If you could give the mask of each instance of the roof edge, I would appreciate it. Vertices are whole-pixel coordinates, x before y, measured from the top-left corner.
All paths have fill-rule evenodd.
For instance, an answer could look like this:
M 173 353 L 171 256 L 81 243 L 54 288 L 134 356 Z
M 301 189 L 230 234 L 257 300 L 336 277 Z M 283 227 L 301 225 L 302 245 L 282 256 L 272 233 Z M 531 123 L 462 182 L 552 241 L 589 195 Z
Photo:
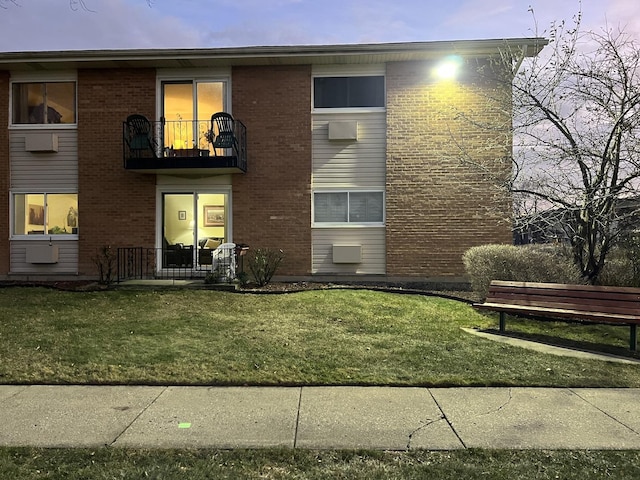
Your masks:
M 548 42 L 544 37 L 522 38 L 391 43 L 265 46 L 176 49 L 128 49 L 41 51 L 13 52 L 0 53 L 0 70 L 39 72 L 37 71 L 91 68 L 112 68 L 123 67 L 146 68 L 176 68 L 254 65 L 280 65 L 334 63 L 382 63 L 407 60 L 419 61 L 450 54 L 472 57 L 495 55 L 507 51 L 520 58 L 536 56 Z
M 149 49 L 112 49 L 0 52 L 0 61 L 10 60 L 41 61 L 62 57 L 66 59 L 94 61 L 101 58 L 119 60 L 149 59 L 155 57 L 164 58 L 176 56 L 181 58 L 188 57 L 198 58 L 207 57 L 243 57 L 278 56 L 283 57 L 296 56 L 337 55 L 341 54 L 404 53 L 418 51 L 485 51 L 489 49 L 499 50 L 504 47 L 520 47 L 526 45 L 535 49 L 527 56 L 533 56 L 548 44 L 548 40 L 542 37 L 520 38 L 411 42 L 352 44 L 260 46 L 232 47 Z

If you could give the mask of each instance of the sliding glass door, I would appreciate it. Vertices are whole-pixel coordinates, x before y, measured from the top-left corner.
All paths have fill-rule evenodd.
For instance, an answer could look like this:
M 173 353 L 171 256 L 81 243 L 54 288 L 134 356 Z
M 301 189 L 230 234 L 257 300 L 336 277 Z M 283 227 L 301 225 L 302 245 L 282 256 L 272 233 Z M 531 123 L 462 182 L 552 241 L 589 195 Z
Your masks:
M 165 150 L 182 151 L 192 149 L 209 150 L 209 143 L 206 134 L 210 128 L 210 118 L 215 113 L 226 110 L 226 82 L 220 81 L 185 80 L 186 81 L 167 81 L 162 83 L 162 116 L 164 123 L 164 146 Z
M 229 241 L 230 224 L 228 211 L 229 205 L 228 194 L 209 191 L 194 191 L 192 192 L 168 192 L 162 194 L 162 268 L 184 268 L 207 269 L 211 264 L 211 252 L 220 244 Z

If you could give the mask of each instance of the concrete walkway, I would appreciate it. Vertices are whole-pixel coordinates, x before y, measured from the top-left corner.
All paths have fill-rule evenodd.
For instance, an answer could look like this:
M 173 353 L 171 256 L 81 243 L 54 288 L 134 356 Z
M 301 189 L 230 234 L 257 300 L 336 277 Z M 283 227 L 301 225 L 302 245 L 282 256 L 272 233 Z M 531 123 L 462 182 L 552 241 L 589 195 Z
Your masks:
M 0 445 L 6 446 L 182 448 L 186 447 L 245 448 L 278 447 L 320 449 L 382 449 L 386 450 L 492 448 L 524 449 L 529 448 L 558 449 L 640 449 L 640 389 L 490 388 L 304 387 L 190 387 L 138 386 L 0 386 Z

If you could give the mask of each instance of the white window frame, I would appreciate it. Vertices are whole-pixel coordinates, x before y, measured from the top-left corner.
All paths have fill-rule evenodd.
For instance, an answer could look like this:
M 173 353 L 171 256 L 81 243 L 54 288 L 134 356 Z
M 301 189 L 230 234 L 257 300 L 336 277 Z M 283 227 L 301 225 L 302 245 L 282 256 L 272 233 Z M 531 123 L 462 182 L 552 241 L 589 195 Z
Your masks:
M 225 238 L 225 242 L 233 243 L 233 209 L 232 186 L 224 184 L 204 183 L 197 182 L 189 184 L 184 184 L 180 182 L 175 184 L 157 184 L 156 189 L 156 248 L 162 248 L 164 235 L 163 228 L 163 195 L 167 193 L 170 194 L 192 194 L 197 198 L 194 198 L 194 212 L 198 201 L 197 196 L 201 194 L 219 194 L 226 195 L 225 213 L 226 217 L 225 224 L 226 233 L 229 238 Z M 162 270 L 162 259 L 160 255 L 156 260 L 156 269 Z M 197 243 L 197 238 L 193 238 Z
M 350 73 L 341 73 L 337 71 L 333 73 L 321 74 L 316 74 L 312 75 L 311 86 L 311 112 L 314 114 L 328 114 L 351 113 L 367 113 L 386 112 L 386 105 L 387 83 L 386 75 L 382 73 L 365 72 L 356 74 Z M 315 78 L 334 78 L 336 77 L 383 77 L 384 85 L 384 91 L 385 105 L 381 107 L 359 107 L 315 108 Z
M 313 228 L 346 228 L 377 227 L 386 226 L 386 194 L 384 189 L 370 188 L 365 189 L 319 189 L 312 191 L 311 219 Z M 350 204 L 350 193 L 382 193 L 382 222 L 349 222 Z M 336 194 L 343 193 L 347 193 L 347 221 L 343 222 L 315 222 L 315 194 L 321 194 L 332 193 Z
M 168 82 L 186 82 L 190 81 L 194 83 L 205 82 L 220 82 L 224 84 L 224 90 L 223 109 L 228 113 L 232 113 L 231 77 L 231 73 L 230 69 L 221 68 L 223 69 L 206 70 L 198 69 L 182 69 L 178 70 L 172 69 L 161 69 L 157 71 L 156 80 L 156 104 L 157 120 L 160 121 L 163 114 L 163 83 Z
M 41 73 L 24 73 L 12 73 L 9 88 L 9 127 L 11 130 L 56 129 L 64 130 L 65 129 L 77 129 L 78 119 L 78 85 L 76 73 L 62 72 L 48 72 L 45 76 Z M 71 82 L 75 84 L 75 97 L 74 101 L 75 109 L 75 123 L 51 124 L 15 124 L 13 121 L 13 84 L 36 83 L 60 83 L 62 82 Z
M 44 195 L 45 211 L 45 220 L 47 216 L 47 195 L 66 194 L 79 196 L 79 191 L 65 190 L 35 191 L 34 190 L 22 191 L 15 190 L 9 192 L 9 207 L 10 240 L 24 240 L 39 241 L 52 239 L 59 240 L 73 240 L 77 241 L 79 237 L 79 233 L 57 234 L 51 234 L 45 233 L 41 234 L 15 234 L 15 195 Z M 49 225 L 44 225 L 43 228 L 46 232 L 46 228 Z

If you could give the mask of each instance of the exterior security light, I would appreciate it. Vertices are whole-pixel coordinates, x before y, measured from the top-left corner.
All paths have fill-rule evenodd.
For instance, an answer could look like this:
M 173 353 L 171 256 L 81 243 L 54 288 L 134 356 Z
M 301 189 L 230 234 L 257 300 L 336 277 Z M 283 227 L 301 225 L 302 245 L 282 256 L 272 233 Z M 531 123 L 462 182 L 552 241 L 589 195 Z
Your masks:
M 447 57 L 438 64 L 434 69 L 434 74 L 436 78 L 443 80 L 451 80 L 455 79 L 459 72 L 463 64 L 462 58 L 458 56 L 453 55 Z

